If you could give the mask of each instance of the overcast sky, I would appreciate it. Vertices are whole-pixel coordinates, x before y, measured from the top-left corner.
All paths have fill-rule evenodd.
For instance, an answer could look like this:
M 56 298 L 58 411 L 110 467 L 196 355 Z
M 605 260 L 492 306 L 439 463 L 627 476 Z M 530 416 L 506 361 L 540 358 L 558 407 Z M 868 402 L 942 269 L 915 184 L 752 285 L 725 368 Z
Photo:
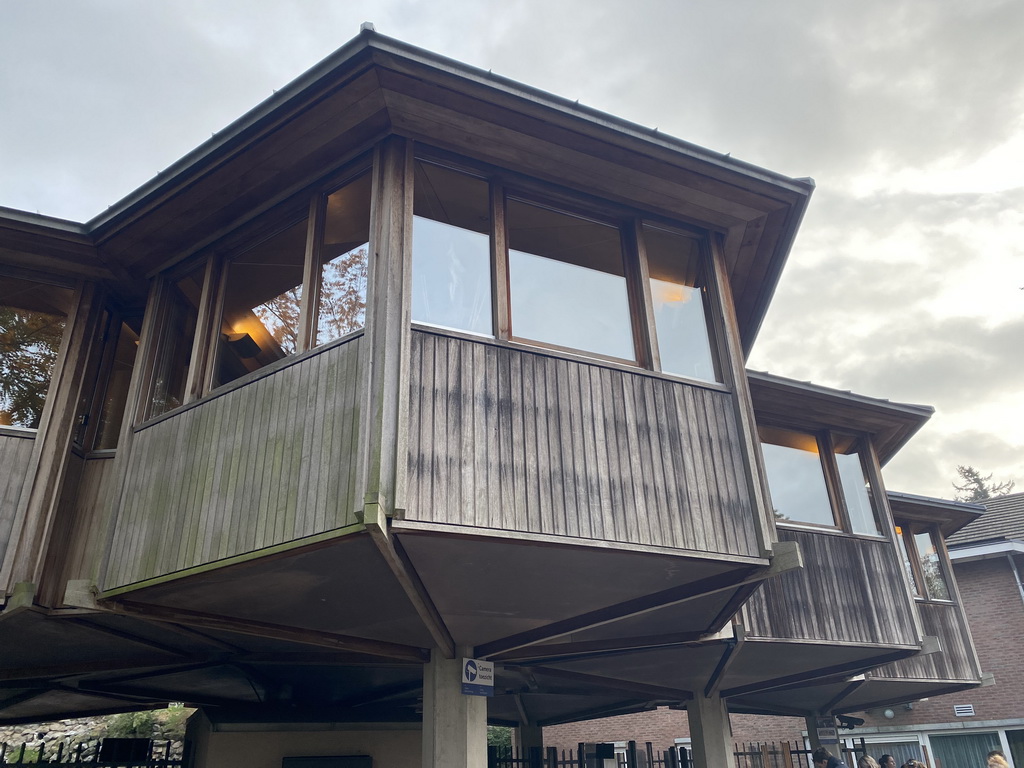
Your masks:
M 813 176 L 818 187 L 751 360 L 750 367 L 876 397 L 935 406 L 935 417 L 885 470 L 889 489 L 949 497 L 956 464 L 970 464 L 1024 487 L 1024 128 L 1024 3 L 1019 0 L 864 0 L 842 3 L 801 0 L 604 1 L 596 0 L 403 2 L 226 0 L 204 1 L 0 0 L 0 205 L 81 221 L 95 216 L 357 34 L 361 21 L 374 21 L 377 31 L 790 176 Z

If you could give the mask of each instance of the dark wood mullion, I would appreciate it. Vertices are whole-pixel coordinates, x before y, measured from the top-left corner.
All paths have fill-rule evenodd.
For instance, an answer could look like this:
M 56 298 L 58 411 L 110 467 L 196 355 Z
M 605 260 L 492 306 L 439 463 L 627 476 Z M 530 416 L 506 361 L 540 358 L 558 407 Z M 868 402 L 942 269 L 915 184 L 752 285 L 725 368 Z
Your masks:
M 213 380 L 217 365 L 220 336 L 220 319 L 222 314 L 227 271 L 229 267 L 225 258 L 216 254 L 210 256 L 206 261 L 203 284 L 197 318 L 191 361 L 183 405 L 200 398 L 213 387 Z
M 153 279 L 148 296 L 140 335 L 136 374 L 130 386 L 129 399 L 125 413 L 131 415 L 124 419 L 118 445 L 126 444 L 125 437 L 131 433 L 133 427 L 147 419 L 153 393 L 156 363 L 163 346 L 162 332 L 167 316 L 167 298 L 170 291 L 170 278 L 165 275 Z
M 492 330 L 496 338 L 506 341 L 512 339 L 510 297 L 510 280 L 509 267 L 506 200 L 504 186 L 500 180 L 495 179 L 490 182 L 491 250 Z
M 316 346 L 317 324 L 321 299 L 322 281 L 322 265 L 320 257 L 325 223 L 327 195 L 318 193 L 312 196 L 309 205 L 303 275 L 303 290 L 300 310 L 297 354 Z
M 825 479 L 827 490 L 832 507 L 833 519 L 837 528 L 852 534 L 852 527 L 845 501 L 837 466 L 835 459 L 835 444 L 830 432 L 826 431 L 816 434 L 822 469 Z
M 627 286 L 629 290 L 630 315 L 632 321 L 635 349 L 638 363 L 643 367 L 661 372 L 661 364 L 645 244 L 642 225 L 639 220 L 635 219 L 622 228 Z

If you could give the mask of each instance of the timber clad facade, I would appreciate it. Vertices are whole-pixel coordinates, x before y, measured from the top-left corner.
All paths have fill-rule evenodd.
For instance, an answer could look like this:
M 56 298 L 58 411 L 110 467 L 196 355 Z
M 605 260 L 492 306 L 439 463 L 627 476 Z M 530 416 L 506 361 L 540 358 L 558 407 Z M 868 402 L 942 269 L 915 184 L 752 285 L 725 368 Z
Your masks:
M 0 327 L 7 371 L 0 386 L 0 583 L 0 721 L 18 722 L 184 701 L 204 709 L 191 726 L 197 766 L 211 763 L 226 732 L 321 727 L 325 730 L 422 729 L 423 766 L 480 765 L 485 722 L 518 726 L 524 746 L 540 746 L 541 726 L 668 706 L 688 708 L 697 765 L 718 765 L 727 749 L 728 711 L 810 716 L 977 685 L 981 675 L 941 539 L 977 514 L 968 507 L 887 497 L 879 470 L 932 412 L 745 371 L 745 364 L 814 184 L 783 177 L 366 32 L 111 210 L 85 225 L 0 210 Z M 495 663 L 494 696 L 462 696 L 458 679 L 463 656 Z M 381 765 L 396 764 L 376 739 L 367 739 Z

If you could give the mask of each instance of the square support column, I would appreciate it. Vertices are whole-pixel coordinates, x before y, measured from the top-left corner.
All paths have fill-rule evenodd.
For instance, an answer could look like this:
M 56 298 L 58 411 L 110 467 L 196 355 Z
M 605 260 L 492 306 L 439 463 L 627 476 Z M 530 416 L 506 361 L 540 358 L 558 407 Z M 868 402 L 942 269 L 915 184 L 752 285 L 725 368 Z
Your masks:
M 731 742 L 731 726 L 725 701 L 718 696 L 705 697 L 698 694 L 695 698 L 686 705 L 690 733 L 692 742 L 693 760 L 695 768 L 719 768 L 733 764 L 734 758 Z
M 462 671 L 462 653 L 457 653 L 455 659 L 446 659 L 435 649 L 431 655 L 431 661 L 424 665 L 423 680 L 423 737 L 422 768 L 487 768 L 487 697 L 463 695 L 461 691 Z

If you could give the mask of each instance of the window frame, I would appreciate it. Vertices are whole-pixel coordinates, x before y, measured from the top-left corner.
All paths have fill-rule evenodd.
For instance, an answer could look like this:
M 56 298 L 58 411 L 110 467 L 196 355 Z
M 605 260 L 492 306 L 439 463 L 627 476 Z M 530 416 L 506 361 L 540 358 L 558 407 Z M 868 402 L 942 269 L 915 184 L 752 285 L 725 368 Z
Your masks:
M 920 522 L 901 518 L 895 525 L 894 536 L 898 536 L 902 539 L 904 550 L 907 554 L 910 564 L 913 581 L 911 588 L 915 601 L 920 602 L 948 605 L 956 602 L 952 576 L 949 566 L 949 559 L 944 540 L 938 525 Z M 935 598 L 928 595 L 927 582 L 921 562 L 921 554 L 914 537 L 923 533 L 927 533 L 936 552 L 939 571 L 949 597 L 945 598 Z
M 722 317 L 722 299 L 718 291 L 711 240 L 715 233 L 649 214 L 510 171 L 475 162 L 417 143 L 413 153 L 414 161 L 432 164 L 482 180 L 489 185 L 492 334 L 485 335 L 414 320 L 414 324 L 444 333 L 465 334 L 481 339 L 491 339 L 523 349 L 543 350 L 601 361 L 634 370 L 649 372 L 702 387 L 730 391 L 735 388 L 726 345 L 727 334 Z M 513 327 L 508 227 L 508 200 L 514 200 L 617 229 L 619 235 L 631 335 L 635 354 L 634 359 L 626 359 L 515 335 Z M 705 313 L 705 329 L 715 379 L 702 379 L 664 371 L 661 366 L 646 250 L 643 234 L 645 226 L 697 241 L 700 279 L 698 284 Z
M 133 428 L 157 421 L 208 396 L 225 392 L 261 376 L 264 369 L 277 366 L 264 366 L 228 382 L 214 386 L 217 367 L 220 326 L 231 260 L 304 219 L 307 223 L 303 260 L 303 289 L 300 311 L 297 349 L 280 360 L 296 361 L 315 348 L 325 348 L 364 332 L 362 328 L 321 345 L 316 345 L 316 321 L 322 287 L 322 265 L 318 261 L 321 251 L 329 195 L 366 174 L 375 186 L 374 155 L 370 152 L 346 163 L 344 167 L 241 223 L 214 242 L 157 276 L 152 301 L 154 308 L 154 338 L 136 364 L 143 369 L 141 392 L 134 409 Z M 200 300 L 197 306 L 196 328 L 189 359 L 189 368 L 181 405 L 158 414 L 150 413 L 156 365 L 163 351 L 160 331 L 166 324 L 170 307 L 168 295 L 175 282 L 200 267 L 203 271 Z M 371 186 L 368 258 L 373 251 L 373 225 L 375 189 Z
M 857 537 L 879 540 L 886 539 L 883 521 L 885 517 L 878 501 L 878 493 L 873 484 L 867 454 L 872 448 L 869 438 L 865 435 L 842 430 L 822 429 L 806 429 L 790 425 L 783 422 L 758 420 L 758 445 L 765 443 L 760 434 L 760 427 L 766 427 L 780 429 L 814 438 L 817 444 L 819 460 L 833 518 L 833 526 L 807 521 L 776 519 L 775 524 L 782 527 L 844 534 Z M 853 440 L 864 478 L 871 489 L 868 500 L 877 526 L 875 534 L 854 531 L 836 458 L 836 435 Z M 771 493 L 770 480 L 765 471 L 765 480 Z

